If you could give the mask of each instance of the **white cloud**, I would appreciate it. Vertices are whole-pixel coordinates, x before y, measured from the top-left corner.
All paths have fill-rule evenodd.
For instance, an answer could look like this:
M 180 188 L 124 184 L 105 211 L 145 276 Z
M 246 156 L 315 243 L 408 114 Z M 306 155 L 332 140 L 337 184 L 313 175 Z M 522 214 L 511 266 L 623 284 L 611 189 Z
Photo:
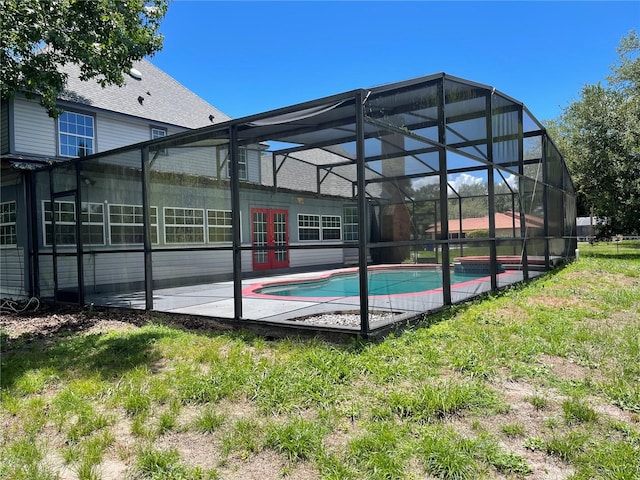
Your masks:
M 429 177 L 423 177 L 415 179 L 412 180 L 412 186 L 414 190 L 416 190 L 429 185 L 435 185 L 439 183 L 439 176 L 431 176 Z
M 513 189 L 517 189 L 519 184 L 518 180 L 518 176 L 514 174 L 509 174 L 505 179 L 507 184 Z M 505 182 L 501 180 L 498 184 L 504 184 Z
M 463 185 L 475 185 L 485 183 L 484 179 L 479 177 L 475 177 L 466 173 L 461 173 L 454 178 L 451 174 L 448 178 L 448 182 L 450 187 L 457 191 Z

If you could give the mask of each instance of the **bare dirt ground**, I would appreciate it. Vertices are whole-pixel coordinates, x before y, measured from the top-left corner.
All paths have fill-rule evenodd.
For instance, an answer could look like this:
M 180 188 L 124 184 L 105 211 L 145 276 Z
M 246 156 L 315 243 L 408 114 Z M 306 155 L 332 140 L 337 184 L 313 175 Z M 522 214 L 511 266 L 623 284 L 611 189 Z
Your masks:
M 30 308 L 18 314 L 4 311 L 0 314 L 0 327 L 9 342 L 19 338 L 26 341 L 37 338 L 46 338 L 62 333 L 86 332 L 91 333 L 105 333 L 112 330 L 119 330 L 139 327 L 147 323 L 160 321 L 164 324 L 195 330 L 202 329 L 226 329 L 230 328 L 213 321 L 193 316 L 161 314 L 139 310 L 130 310 L 121 308 L 113 309 L 108 308 L 44 303 L 39 305 L 37 309 Z

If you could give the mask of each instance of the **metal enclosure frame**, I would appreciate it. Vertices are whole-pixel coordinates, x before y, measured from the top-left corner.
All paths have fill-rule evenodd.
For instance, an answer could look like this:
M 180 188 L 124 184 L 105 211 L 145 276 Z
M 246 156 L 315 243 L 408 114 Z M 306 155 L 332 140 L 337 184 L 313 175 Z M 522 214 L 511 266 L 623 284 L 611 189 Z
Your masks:
M 371 263 L 419 263 L 433 247 L 434 256 L 428 257 L 441 276 L 442 288 L 435 306 L 397 317 L 404 320 L 459 301 L 461 291 L 452 287 L 453 267 L 485 268 L 489 292 L 511 283 L 500 280 L 504 269 L 518 273 L 515 281 L 526 280 L 573 257 L 575 249 L 575 192 L 564 161 L 546 131 L 523 104 L 492 88 L 442 73 L 372 89 L 360 89 L 195 130 L 47 167 L 34 175 L 31 212 L 40 217 L 46 200 L 54 211 L 57 196 L 75 192 L 75 250 L 64 249 L 53 234 L 53 245 L 46 245 L 47 220 L 34 220 L 33 233 L 33 285 L 46 296 L 46 269 L 42 266 L 52 260 L 55 292 L 62 288 L 58 260 L 75 257 L 78 268 L 78 302 L 85 302 L 88 294 L 117 289 L 117 274 L 103 283 L 88 281 L 87 264 L 96 266 L 99 259 L 128 257 L 131 266 L 141 258 L 141 271 L 126 271 L 121 298 L 142 290 L 145 310 L 157 309 L 153 293 L 165 285 L 182 285 L 158 274 L 164 267 L 155 261 L 160 257 L 201 258 L 217 255 L 216 264 L 230 265 L 215 278 L 232 282 L 233 322 L 247 321 L 243 281 L 253 277 L 246 263 L 255 252 L 242 227 L 248 223 L 247 202 L 268 201 L 279 204 L 315 205 L 319 212 L 323 201 L 336 212 L 346 204 L 357 208 L 357 243 L 346 239 L 342 229 L 339 241 L 322 242 L 324 216 L 318 212 L 318 241 L 312 244 L 301 239 L 286 248 L 293 255 L 339 258 L 340 253 L 357 249 L 359 334 L 366 337 L 374 331 L 371 314 L 381 308 L 370 290 Z M 135 205 L 141 205 L 142 230 L 134 218 L 119 228 L 142 243 L 119 245 L 105 223 L 116 223 L 113 205 L 136 212 Z M 185 223 L 169 227 L 161 201 L 170 196 L 186 199 L 187 207 L 178 209 Z M 230 241 L 218 245 L 209 242 L 213 215 L 230 213 L 230 223 L 219 226 L 230 229 Z M 240 180 L 240 151 L 250 149 L 261 164 L 253 181 Z M 85 239 L 92 213 L 103 218 L 104 245 L 92 246 Z M 75 168 L 75 183 L 62 193 L 55 191 L 54 177 L 60 170 Z M 205 239 L 199 243 L 172 244 L 165 240 L 171 227 L 182 235 Z M 138 186 L 109 199 L 106 191 L 120 182 Z M 321 263 L 305 266 L 301 262 L 290 271 L 317 271 Z M 511 229 L 498 224 L 497 218 L 510 215 Z M 99 177 L 105 187 L 99 192 L 90 177 Z M 304 187 L 289 179 L 298 173 L 297 180 L 311 178 Z M 486 230 L 469 226 L 487 218 Z M 215 277 L 194 274 L 191 283 Z M 551 194 L 562 199 L 560 208 L 550 201 Z M 390 311 L 399 310 L 394 299 L 389 295 Z M 203 195 L 211 195 L 204 208 L 198 203 Z M 473 292 L 465 298 L 485 292 L 487 288 Z M 480 193 L 469 194 L 474 183 Z M 468 212 L 487 212 L 480 218 Z M 50 227 L 56 231 L 55 213 Z M 457 181 L 473 180 L 455 187 Z M 553 171 L 561 178 L 549 178 Z M 47 178 L 48 188 L 40 186 Z M 560 216 L 552 209 L 562 208 Z

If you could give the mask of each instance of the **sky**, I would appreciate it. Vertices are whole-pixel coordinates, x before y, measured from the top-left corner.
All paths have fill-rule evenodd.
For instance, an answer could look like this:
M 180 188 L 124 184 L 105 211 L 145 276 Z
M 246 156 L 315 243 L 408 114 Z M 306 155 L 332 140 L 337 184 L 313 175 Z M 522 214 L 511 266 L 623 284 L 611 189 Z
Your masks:
M 640 32 L 640 1 L 501 1 L 495 2 L 369 1 L 296 1 L 274 2 L 173 0 L 160 29 L 165 38 L 163 50 L 150 59 L 157 66 L 227 115 L 237 118 L 356 89 L 377 86 L 441 72 L 491 86 L 524 103 L 539 120 L 555 119 L 569 103 L 577 99 L 582 86 L 605 80 L 617 58 L 616 49 L 621 39 L 634 28 Z

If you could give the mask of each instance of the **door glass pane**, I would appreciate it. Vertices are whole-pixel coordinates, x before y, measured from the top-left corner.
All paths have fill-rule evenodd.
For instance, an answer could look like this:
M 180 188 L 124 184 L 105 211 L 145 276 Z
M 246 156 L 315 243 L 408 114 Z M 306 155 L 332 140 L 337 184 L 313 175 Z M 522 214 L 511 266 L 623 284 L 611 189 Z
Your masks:
M 254 247 L 267 246 L 267 217 L 266 212 L 253 212 L 253 239 L 252 239 Z M 253 255 L 254 263 L 259 264 L 267 263 L 267 250 L 259 249 L 253 249 Z
M 287 245 L 287 217 L 286 213 L 282 212 L 280 213 L 274 213 L 273 217 L 274 237 L 274 242 L 275 246 Z M 277 249 L 275 252 L 275 262 L 285 262 L 287 259 L 287 249 Z

